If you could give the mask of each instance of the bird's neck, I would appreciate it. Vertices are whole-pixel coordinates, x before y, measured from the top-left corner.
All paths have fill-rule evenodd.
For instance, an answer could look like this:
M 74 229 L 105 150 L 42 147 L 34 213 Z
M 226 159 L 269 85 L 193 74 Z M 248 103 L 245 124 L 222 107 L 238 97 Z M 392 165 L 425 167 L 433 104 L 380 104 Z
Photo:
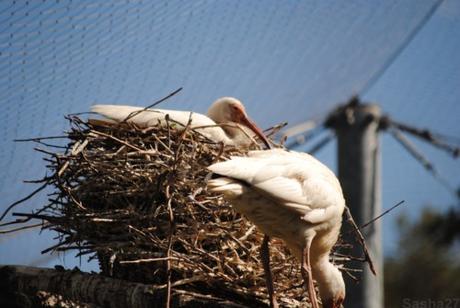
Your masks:
M 332 264 L 329 260 L 329 255 L 324 255 L 315 262 L 312 267 L 313 271 L 313 277 L 318 283 L 321 298 L 324 303 L 331 302 L 338 297 L 345 297 L 345 286 L 342 274 L 337 267 Z
M 235 144 L 249 144 L 251 143 L 251 139 L 254 135 L 254 133 L 248 128 L 242 125 L 240 125 L 235 122 L 226 122 L 222 127 L 228 137 L 233 140 Z

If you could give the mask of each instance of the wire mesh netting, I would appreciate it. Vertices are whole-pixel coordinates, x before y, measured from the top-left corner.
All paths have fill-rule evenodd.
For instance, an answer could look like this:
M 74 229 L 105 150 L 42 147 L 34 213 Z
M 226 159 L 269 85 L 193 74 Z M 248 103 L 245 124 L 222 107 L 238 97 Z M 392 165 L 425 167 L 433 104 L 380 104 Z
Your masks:
M 4 111 L 0 114 L 0 128 L 2 135 L 0 142 L 0 197 L 6 205 L 33 188 L 21 184 L 21 180 L 43 176 L 44 169 L 39 157 L 33 154 L 30 145 L 14 143 L 12 139 L 58 134 L 68 126 L 63 114 L 86 111 L 95 102 L 146 106 L 154 100 L 181 86 L 185 89 L 170 101 L 166 107 L 203 112 L 214 99 L 227 95 L 236 96 L 244 101 L 249 112 L 263 127 L 286 120 L 294 124 L 312 117 L 320 117 L 337 104 L 362 91 L 372 77 L 376 74 L 438 2 L 434 0 L 412 2 L 390 1 L 381 2 L 365 1 L 344 2 L 340 1 L 173 1 L 0 1 L 0 100 Z M 409 78 L 392 67 L 383 76 L 383 81 L 365 93 L 371 99 L 388 100 L 381 103 L 392 112 L 403 111 L 410 120 L 427 119 L 423 109 L 432 114 L 440 113 L 437 122 L 457 134 L 458 99 L 459 61 L 452 61 L 439 65 L 433 59 L 454 57 L 460 43 L 453 35 L 458 32 L 459 10 L 455 0 L 444 2 L 433 21 L 414 41 L 417 47 L 409 47 L 401 57 L 407 60 L 400 64 L 410 74 Z M 422 77 L 426 63 L 432 63 L 433 74 Z M 438 109 L 432 101 L 438 98 L 445 103 Z M 435 41 L 422 39 L 427 34 L 437 37 Z M 415 99 L 424 106 L 414 111 Z M 446 28 L 453 29 L 437 35 L 437 30 Z M 401 101 L 413 102 L 400 106 Z

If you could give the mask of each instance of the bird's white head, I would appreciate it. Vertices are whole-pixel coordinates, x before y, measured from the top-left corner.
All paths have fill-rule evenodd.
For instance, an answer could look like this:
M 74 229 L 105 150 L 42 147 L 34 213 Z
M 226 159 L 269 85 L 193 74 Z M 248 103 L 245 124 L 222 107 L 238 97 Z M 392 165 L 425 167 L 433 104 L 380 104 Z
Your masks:
M 345 298 L 345 285 L 342 274 L 339 269 L 328 261 L 324 261 L 321 266 L 314 267 L 314 276 L 318 283 L 319 291 L 324 308 L 340 308 Z
M 230 97 L 222 97 L 217 100 L 212 104 L 208 110 L 208 116 L 218 124 L 233 123 L 239 124 L 245 126 L 254 132 L 264 143 L 270 149 L 270 144 L 260 128 L 250 119 L 246 112 L 244 105 L 237 99 Z M 223 128 L 225 130 L 229 130 L 224 127 Z
M 223 97 L 218 99 L 209 107 L 208 112 L 208 116 L 212 119 L 218 124 L 223 123 L 234 122 L 238 122 L 238 117 L 242 114 L 246 115 L 245 107 L 238 99 L 230 97 Z

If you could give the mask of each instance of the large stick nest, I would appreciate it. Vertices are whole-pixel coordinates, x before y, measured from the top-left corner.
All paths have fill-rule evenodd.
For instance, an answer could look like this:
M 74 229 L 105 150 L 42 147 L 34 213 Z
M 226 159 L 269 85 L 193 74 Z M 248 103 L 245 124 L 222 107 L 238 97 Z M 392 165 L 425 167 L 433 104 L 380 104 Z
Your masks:
M 59 235 L 58 243 L 42 252 L 78 250 L 78 256 L 89 255 L 90 259 L 98 258 L 102 274 L 131 281 L 151 284 L 153 288 L 171 295 L 171 289 L 182 290 L 214 296 L 252 307 L 268 304 L 263 267 L 259 254 L 263 236 L 252 223 L 234 211 L 221 196 L 207 192 L 206 184 L 210 174 L 206 168 L 214 162 L 228 159 L 232 155 L 245 155 L 249 150 L 258 148 L 257 144 L 244 149 L 213 142 L 191 128 L 172 121 L 168 125 L 141 128 L 129 123 L 116 124 L 98 120 L 84 121 L 75 116 L 69 116 L 71 130 L 64 136 L 28 139 L 48 147 L 35 149 L 43 154 L 51 175 L 33 183 L 42 183 L 33 193 L 11 205 L 1 216 L 0 221 L 15 206 L 27 200 L 45 188 L 50 188 L 49 203 L 33 213 L 12 213 L 25 218 L 1 224 L 0 226 L 15 224 L 23 225 L 31 219 L 40 219 L 42 228 L 56 231 Z M 271 263 L 278 300 L 282 306 L 304 306 L 307 301 L 298 263 L 279 240 L 271 239 Z M 345 244 L 341 238 L 334 248 L 333 261 L 341 263 L 340 269 L 354 279 L 358 269 L 344 268 L 343 264 L 367 262 L 374 273 L 374 268 L 361 233 L 347 209 L 346 214 L 349 232 L 342 230 L 344 236 L 354 231 L 356 242 Z M 43 140 L 65 138 L 67 144 L 55 153 L 55 146 Z M 38 225 L 29 225 L 1 232 L 6 234 Z
M 80 255 L 88 254 L 99 259 L 102 273 L 127 280 L 153 284 L 157 289 L 188 289 L 231 299 L 250 306 L 259 305 L 267 298 L 262 264 L 259 255 L 259 251 L 263 236 L 249 221 L 237 213 L 220 196 L 206 192 L 206 183 L 209 173 L 205 168 L 216 161 L 228 159 L 230 155 L 244 155 L 248 149 L 240 149 L 212 142 L 193 130 L 173 122 L 167 127 L 156 126 L 142 129 L 129 124 L 114 124 L 98 121 L 85 122 L 76 117 L 69 117 L 72 128 L 67 137 L 70 141 L 64 153 L 45 151 L 49 169 L 54 174 L 48 178 L 48 184 L 54 186 L 51 203 L 32 216 L 47 221 L 46 228 L 57 231 L 60 235 L 59 243 L 48 250 L 58 251 L 78 249 Z M 291 306 L 306 301 L 298 264 L 279 241 L 273 240 L 271 247 L 271 264 L 280 303 Z

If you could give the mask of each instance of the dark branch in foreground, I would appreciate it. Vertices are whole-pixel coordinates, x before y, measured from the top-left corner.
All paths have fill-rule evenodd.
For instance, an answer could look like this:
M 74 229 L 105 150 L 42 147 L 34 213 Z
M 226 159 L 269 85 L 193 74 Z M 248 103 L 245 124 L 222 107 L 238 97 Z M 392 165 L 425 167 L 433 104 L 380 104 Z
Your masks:
M 122 280 L 105 277 L 101 275 L 84 273 L 78 270 L 66 270 L 41 268 L 21 266 L 0 266 L 0 304 L 4 307 L 16 307 L 18 298 L 23 299 L 21 305 L 25 307 L 34 305 L 32 301 L 27 298 L 35 298 L 39 290 L 54 294 L 62 295 L 63 298 L 81 303 L 90 303 L 97 306 L 118 308 L 129 307 L 164 307 L 166 292 L 162 290 L 155 290 L 149 285 L 129 282 Z M 171 296 L 171 306 L 176 307 L 244 307 L 238 304 L 215 297 L 182 290 L 173 290 Z M 13 302 L 8 302 L 10 298 Z

